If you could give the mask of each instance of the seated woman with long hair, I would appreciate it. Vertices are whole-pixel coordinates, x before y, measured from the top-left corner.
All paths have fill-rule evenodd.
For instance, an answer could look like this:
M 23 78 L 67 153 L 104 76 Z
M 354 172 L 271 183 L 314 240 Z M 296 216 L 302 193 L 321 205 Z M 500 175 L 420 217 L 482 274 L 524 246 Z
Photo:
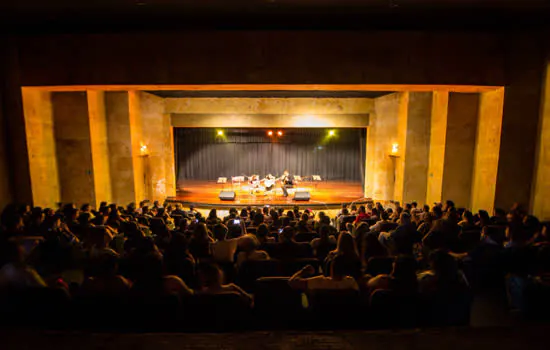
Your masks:
M 320 238 L 314 238 L 310 243 L 312 247 L 314 255 L 321 261 L 324 261 L 327 256 L 337 243 L 336 238 L 332 235 L 330 235 L 330 227 L 326 225 L 320 226 L 319 232 Z
M 362 276 L 362 265 L 354 238 L 347 232 L 342 232 L 339 236 L 336 249 L 330 252 L 325 260 L 325 270 L 330 272 L 330 265 L 336 257 L 340 257 L 342 268 L 350 277 L 359 278 Z
M 206 220 L 206 224 L 209 225 L 213 226 L 221 222 L 217 215 L 217 211 L 216 209 L 212 209 L 209 213 L 209 214 Z
M 195 259 L 208 258 L 211 254 L 210 244 L 214 242 L 214 240 L 211 235 L 205 223 L 199 223 L 195 228 L 192 234 L 189 244 L 189 250 Z
M 124 296 L 130 289 L 131 283 L 124 277 L 118 274 L 118 263 L 119 255 L 112 251 L 110 252 L 105 252 L 92 260 L 94 276 L 88 277 L 83 283 L 81 287 L 81 291 L 83 295 L 100 295 L 118 297 Z

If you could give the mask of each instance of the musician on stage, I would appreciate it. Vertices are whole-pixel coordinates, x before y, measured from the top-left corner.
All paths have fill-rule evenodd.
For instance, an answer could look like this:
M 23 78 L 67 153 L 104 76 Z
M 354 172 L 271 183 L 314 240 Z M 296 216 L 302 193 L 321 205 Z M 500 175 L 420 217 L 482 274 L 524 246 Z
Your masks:
M 268 174 L 263 181 L 264 182 L 265 190 L 268 191 L 272 191 L 274 187 L 276 180 L 277 180 L 276 177 L 271 174 Z
M 288 194 L 287 187 L 292 187 L 294 184 L 294 180 L 293 176 L 289 174 L 288 170 L 286 170 L 283 172 L 283 176 L 281 178 L 281 188 L 283 191 L 283 193 L 284 197 L 288 197 Z

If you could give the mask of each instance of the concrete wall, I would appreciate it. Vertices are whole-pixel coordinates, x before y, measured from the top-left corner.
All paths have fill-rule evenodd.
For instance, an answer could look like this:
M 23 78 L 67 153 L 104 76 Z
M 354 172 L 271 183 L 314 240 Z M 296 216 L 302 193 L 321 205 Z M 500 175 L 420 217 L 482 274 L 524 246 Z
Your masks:
M 147 175 L 150 179 L 148 183 L 150 187 L 148 190 L 148 198 L 151 200 L 158 200 L 163 201 L 166 197 L 175 195 L 175 175 L 173 171 L 174 167 L 173 138 L 171 131 L 170 116 L 165 113 L 164 99 L 151 94 L 141 92 L 140 97 L 142 129 L 142 142 L 147 146 L 148 154 L 149 171 Z
M 29 160 L 31 185 L 32 189 L 32 203 L 36 206 L 55 208 L 56 203 L 60 201 L 61 197 L 56 150 L 56 145 L 54 133 L 54 118 L 50 92 L 23 89 L 22 93 L 24 110 L 25 127 L 27 136 L 26 138 L 28 153 L 26 156 Z
M 112 195 L 109 158 L 110 157 L 108 144 L 107 131 L 107 122 L 105 110 L 105 94 L 101 91 L 88 91 L 87 94 L 90 129 L 90 140 L 92 155 L 94 180 L 95 198 L 96 196 L 95 205 L 99 206 L 100 202 L 105 201 L 109 203 L 112 202 Z
M 195 31 L 164 33 L 62 35 L 29 35 L 11 38 L 8 43 L 7 92 L 7 115 L 11 149 L 14 153 L 13 176 L 16 199 L 24 201 L 30 198 L 29 166 L 25 143 L 20 93 L 20 86 L 94 84 L 280 84 L 454 84 L 506 86 L 501 146 L 495 202 L 498 206 L 507 207 L 514 201 L 529 202 L 534 166 L 542 79 L 548 46 L 545 33 L 525 30 L 520 32 L 502 31 L 495 32 L 335 31 Z M 171 47 L 170 54 L 159 52 L 158 47 Z
M 470 203 L 472 183 L 473 165 L 478 117 L 479 94 L 450 93 L 449 98 L 448 107 L 446 144 L 443 177 L 442 192 L 442 200 L 453 200 L 457 206 L 469 207 Z
M 90 137 L 90 123 L 88 115 L 88 104 L 86 92 L 57 92 L 52 94 L 51 100 L 53 108 L 54 130 L 61 197 L 63 203 L 73 202 L 79 205 L 86 203 L 95 204 L 96 200 L 95 194 L 93 164 Z
M 109 167 L 113 201 L 122 205 L 135 201 L 134 175 L 132 155 L 132 149 L 130 133 L 130 126 L 128 96 L 128 92 L 107 92 L 105 95 L 105 105 L 107 125 L 107 133 L 109 156 Z
M 538 147 L 535 180 L 535 184 L 533 187 L 533 191 L 531 207 L 534 214 L 542 220 L 550 220 L 550 132 L 550 63 L 548 63 L 546 71 L 545 82 L 543 92 L 543 99 L 541 107 L 541 112 L 539 128 Z
M 391 199 L 395 199 L 395 191 L 396 175 L 399 159 L 390 156 L 393 143 L 398 143 L 399 139 L 398 132 L 399 113 L 406 104 L 406 93 L 395 93 L 374 99 L 374 112 L 370 118 L 370 125 L 367 131 L 367 144 L 366 151 L 367 155 L 366 170 L 366 187 L 365 196 L 385 200 Z
M 406 153 L 404 167 L 403 200 L 407 202 L 415 201 L 422 203 L 425 201 L 427 193 L 428 171 L 429 162 L 431 114 L 432 112 L 432 93 L 415 92 L 410 92 L 408 102 L 405 152 Z

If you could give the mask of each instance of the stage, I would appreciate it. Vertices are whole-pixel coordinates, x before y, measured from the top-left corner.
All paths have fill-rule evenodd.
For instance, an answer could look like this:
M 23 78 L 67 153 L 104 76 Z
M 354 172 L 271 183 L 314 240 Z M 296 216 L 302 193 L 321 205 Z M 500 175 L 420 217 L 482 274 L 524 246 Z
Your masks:
M 190 180 L 178 183 L 177 197 L 169 197 L 166 202 L 183 204 L 184 206 L 193 205 L 198 208 L 225 208 L 251 206 L 260 206 L 269 205 L 281 207 L 291 207 L 297 205 L 329 209 L 334 209 L 340 207 L 342 203 L 365 203 L 369 200 L 364 197 L 361 182 L 326 181 L 302 183 L 291 190 L 288 197 L 283 197 L 281 188 L 266 194 L 251 194 L 248 186 L 244 184 L 231 186 L 231 182 L 222 186 L 214 181 L 204 181 Z M 234 190 L 236 194 L 235 201 L 220 200 L 219 194 L 222 189 L 228 191 Z M 308 191 L 310 195 L 310 201 L 294 201 L 294 191 Z

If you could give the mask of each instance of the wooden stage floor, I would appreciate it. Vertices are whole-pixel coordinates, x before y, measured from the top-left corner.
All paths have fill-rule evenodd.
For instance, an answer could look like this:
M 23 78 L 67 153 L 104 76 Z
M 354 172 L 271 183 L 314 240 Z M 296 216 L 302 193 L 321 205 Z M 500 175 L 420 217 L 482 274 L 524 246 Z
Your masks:
M 237 193 L 234 201 L 223 201 L 219 199 L 219 194 L 222 189 L 222 186 L 213 181 L 187 181 L 178 183 L 178 188 L 176 197 L 169 197 L 166 201 L 175 203 L 176 202 L 186 205 L 192 204 L 199 208 L 228 208 L 233 207 L 274 205 L 284 207 L 298 205 L 306 205 L 310 207 L 335 208 L 340 207 L 342 203 L 363 203 L 367 201 L 363 196 L 363 190 L 360 182 L 349 182 L 323 181 L 315 183 L 305 183 L 299 184 L 295 190 L 305 190 L 310 192 L 310 201 L 294 201 L 294 192 L 290 192 L 288 197 L 282 197 L 282 189 L 278 188 L 274 193 L 263 195 L 259 194 L 255 195 L 250 194 L 248 187 L 244 185 L 240 188 L 237 186 L 232 189 Z M 224 185 L 224 190 L 232 190 L 231 184 Z

